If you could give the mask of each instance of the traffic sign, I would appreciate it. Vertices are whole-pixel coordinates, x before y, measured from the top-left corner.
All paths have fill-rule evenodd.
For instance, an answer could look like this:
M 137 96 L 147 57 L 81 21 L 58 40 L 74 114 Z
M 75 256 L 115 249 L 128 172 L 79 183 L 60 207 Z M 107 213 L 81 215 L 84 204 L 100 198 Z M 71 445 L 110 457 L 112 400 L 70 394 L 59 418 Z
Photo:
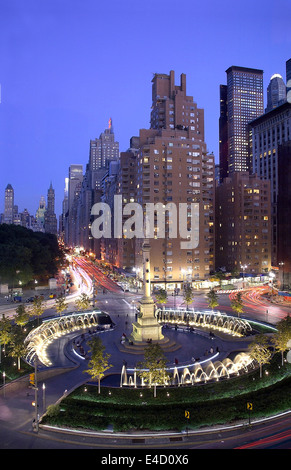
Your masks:
M 190 419 L 190 412 L 186 410 L 185 411 L 185 418 Z
M 31 385 L 35 385 L 35 373 L 31 373 L 30 375 L 29 373 L 29 381 Z
M 254 410 L 253 409 L 253 404 L 249 402 L 247 404 L 247 409 L 250 411 Z

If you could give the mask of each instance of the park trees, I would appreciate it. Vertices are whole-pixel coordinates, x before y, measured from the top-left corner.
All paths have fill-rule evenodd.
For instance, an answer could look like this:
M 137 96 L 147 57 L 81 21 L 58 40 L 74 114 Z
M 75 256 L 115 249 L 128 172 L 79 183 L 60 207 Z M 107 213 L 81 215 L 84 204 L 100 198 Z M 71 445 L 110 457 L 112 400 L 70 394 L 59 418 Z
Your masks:
M 234 299 L 231 302 L 231 307 L 234 312 L 237 313 L 237 316 L 240 317 L 244 310 L 241 292 L 238 292 Z
M 291 339 L 291 318 L 288 314 L 287 317 L 279 321 L 276 326 L 277 327 L 277 331 L 273 336 L 272 340 L 275 348 L 277 352 L 281 352 L 282 361 L 282 365 L 283 365 L 284 359 L 284 352 L 288 349 L 287 346 L 288 341 Z
M 156 303 L 161 304 L 166 304 L 167 302 L 167 291 L 164 289 L 160 288 L 155 292 L 156 302 Z
M 11 332 L 12 328 L 11 323 L 8 318 L 7 319 L 3 313 L 2 318 L 0 321 L 0 344 L 3 344 L 4 346 L 4 354 L 6 354 L 6 346 L 11 340 Z M 1 351 L 0 353 L 1 355 Z
M 190 303 L 192 303 L 194 296 L 194 294 L 192 286 L 189 284 L 188 284 L 184 286 L 183 294 L 184 302 L 185 302 L 187 306 L 187 311 Z
M 86 293 L 82 293 L 80 297 L 75 301 L 75 305 L 77 309 L 77 310 L 82 311 L 87 310 L 91 308 L 90 298 L 89 297 Z
M 18 370 L 20 370 L 20 361 L 21 357 L 25 356 L 27 349 L 25 343 L 25 339 L 26 335 L 23 330 L 19 325 L 15 325 L 12 330 L 12 334 L 10 343 L 9 345 L 10 353 L 9 353 L 11 357 L 17 358 Z
M 139 375 L 143 380 L 144 382 L 149 384 L 149 386 L 153 385 L 154 389 L 154 397 L 156 397 L 156 385 L 163 385 L 169 378 L 166 369 L 166 358 L 163 351 L 161 347 L 158 343 L 151 343 L 144 349 L 144 361 L 138 364 L 139 371 Z
M 22 327 L 26 325 L 28 323 L 30 315 L 29 314 L 24 304 L 20 304 L 16 309 L 16 314 L 14 318 L 15 323 L 18 325 Z
M 258 362 L 260 369 L 260 377 L 262 377 L 262 369 L 263 365 L 269 363 L 269 362 L 271 358 L 271 353 L 268 347 L 268 341 L 267 337 L 263 334 L 258 334 L 254 339 L 248 348 L 248 352 L 251 358 Z
M 33 302 L 30 308 L 30 315 L 32 316 L 36 316 L 38 320 L 38 325 L 40 316 L 44 313 L 45 309 L 45 307 L 44 300 L 42 296 L 38 296 L 40 297 L 34 297 Z
M 64 257 L 56 236 L 48 233 L 34 232 L 33 231 L 17 225 L 0 224 L 0 282 L 12 285 L 16 285 L 20 282 L 24 285 L 36 278 L 47 281 L 50 277 L 54 277 L 57 273 L 63 261 Z
M 68 305 L 66 302 L 65 296 L 61 295 L 57 297 L 55 301 L 55 308 L 57 313 L 61 316 L 62 313 L 67 309 Z
M 112 367 L 112 365 L 108 363 L 111 356 L 109 353 L 105 353 L 105 347 L 99 337 L 93 337 L 88 343 L 90 347 L 89 351 L 91 354 L 91 359 L 88 364 L 89 368 L 84 371 L 90 375 L 93 380 L 97 378 L 98 382 L 98 394 L 100 394 L 100 384 L 101 380 L 104 376 L 105 371 Z
M 208 300 L 208 304 L 209 306 L 212 310 L 219 305 L 218 298 L 218 296 L 213 288 L 208 292 L 207 296 Z

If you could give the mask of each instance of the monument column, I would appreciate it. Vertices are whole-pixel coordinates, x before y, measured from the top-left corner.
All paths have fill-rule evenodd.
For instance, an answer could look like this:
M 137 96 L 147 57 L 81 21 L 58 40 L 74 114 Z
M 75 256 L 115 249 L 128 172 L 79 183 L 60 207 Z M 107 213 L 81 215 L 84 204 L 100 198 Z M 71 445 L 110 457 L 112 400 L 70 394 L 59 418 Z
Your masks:
M 155 304 L 153 299 L 151 296 L 150 267 L 150 247 L 149 240 L 145 239 L 142 247 L 143 259 L 143 296 L 139 302 L 139 314 L 137 322 L 133 323 L 133 330 L 131 336 L 132 341 L 135 343 L 145 342 L 149 340 L 156 341 L 162 340 L 164 337 L 162 334 L 162 327 L 158 322 L 155 316 Z

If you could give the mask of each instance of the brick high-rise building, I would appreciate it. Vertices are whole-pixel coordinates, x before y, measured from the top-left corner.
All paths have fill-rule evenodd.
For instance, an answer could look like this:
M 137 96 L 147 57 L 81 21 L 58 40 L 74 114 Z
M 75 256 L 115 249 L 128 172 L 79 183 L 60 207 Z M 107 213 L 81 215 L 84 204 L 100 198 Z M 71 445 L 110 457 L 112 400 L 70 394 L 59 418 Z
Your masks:
M 291 179 L 291 140 L 278 146 L 278 187 L 277 210 L 277 241 L 277 265 L 280 270 L 279 276 L 280 286 L 281 289 L 290 289 L 291 285 L 291 245 L 290 241 L 291 225 L 291 187 L 290 183 Z
M 272 211 L 272 264 L 276 266 L 280 260 L 277 257 L 277 245 L 278 241 L 277 230 L 277 212 L 278 200 L 277 202 L 279 187 L 278 172 L 280 164 L 278 158 L 278 147 L 283 144 L 291 140 L 291 103 L 286 102 L 251 122 L 250 126 L 252 137 L 252 146 L 253 172 L 257 174 L 261 179 L 266 179 L 270 180 L 270 184 Z
M 191 225 L 190 210 L 192 202 L 198 204 L 199 224 L 192 224 L 198 239 L 198 245 L 192 249 L 181 248 L 181 241 L 185 241 L 178 228 L 177 237 L 171 236 L 174 221 L 170 217 L 166 217 L 165 236 L 161 239 L 155 227 L 154 238 L 150 239 L 151 253 L 152 282 L 156 285 L 169 288 L 182 287 L 183 281 L 201 281 L 208 278 L 209 274 L 214 268 L 214 170 L 215 166 L 214 155 L 208 155 L 206 144 L 204 140 L 204 110 L 197 107 L 192 96 L 188 96 L 186 92 L 186 77 L 183 73 L 180 78 L 180 85 L 176 86 L 174 82 L 174 71 L 169 74 L 155 74 L 152 81 L 152 97 L 151 128 L 139 130 L 139 150 L 136 157 L 136 201 L 144 207 L 146 203 L 161 203 L 165 206 L 173 202 L 179 212 L 179 203 L 187 207 L 188 221 L 188 229 Z M 141 250 L 142 239 L 136 239 L 136 265 L 140 268 L 142 263 Z
M 224 268 L 228 271 L 233 271 L 242 272 L 242 265 L 247 266 L 245 273 L 254 274 L 267 273 L 271 266 L 271 213 L 270 190 L 270 182 L 262 180 L 255 175 L 251 175 L 247 172 L 236 172 L 236 173 L 224 179 L 222 183 L 216 187 L 216 193 L 215 197 L 216 205 L 215 213 L 216 225 L 216 269 Z
M 136 178 L 136 172 L 137 158 L 136 154 L 137 150 L 132 147 L 134 137 L 131 140 L 131 148 L 126 152 L 120 152 L 120 168 L 118 178 L 118 194 L 122 196 L 122 206 L 124 207 L 126 203 L 136 202 L 137 195 Z M 135 268 L 136 264 L 135 257 L 135 238 L 127 238 L 123 237 L 118 240 L 118 266 L 124 269 L 130 268 L 131 269 Z M 137 147 L 139 143 L 139 139 L 135 139 L 135 144 Z M 122 223 L 124 223 L 127 217 L 123 215 Z

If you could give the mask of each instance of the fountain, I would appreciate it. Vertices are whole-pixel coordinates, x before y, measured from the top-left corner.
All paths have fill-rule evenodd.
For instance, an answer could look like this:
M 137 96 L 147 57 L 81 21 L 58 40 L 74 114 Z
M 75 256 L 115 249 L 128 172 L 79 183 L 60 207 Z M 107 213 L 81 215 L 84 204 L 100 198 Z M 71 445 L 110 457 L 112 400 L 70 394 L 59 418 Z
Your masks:
M 235 356 L 233 360 L 226 358 L 221 361 L 217 360 L 213 361 L 217 357 L 217 353 L 209 360 L 198 362 L 185 366 L 177 367 L 168 367 L 167 370 L 171 375 L 171 379 L 165 381 L 164 386 L 194 385 L 200 383 L 206 383 L 209 381 L 213 380 L 217 381 L 224 378 L 228 379 L 230 378 L 247 372 L 255 367 L 253 359 L 246 353 L 240 352 Z M 136 388 L 145 386 L 142 381 L 138 382 L 139 370 L 127 368 L 123 365 L 121 373 L 120 387 L 132 387 Z

